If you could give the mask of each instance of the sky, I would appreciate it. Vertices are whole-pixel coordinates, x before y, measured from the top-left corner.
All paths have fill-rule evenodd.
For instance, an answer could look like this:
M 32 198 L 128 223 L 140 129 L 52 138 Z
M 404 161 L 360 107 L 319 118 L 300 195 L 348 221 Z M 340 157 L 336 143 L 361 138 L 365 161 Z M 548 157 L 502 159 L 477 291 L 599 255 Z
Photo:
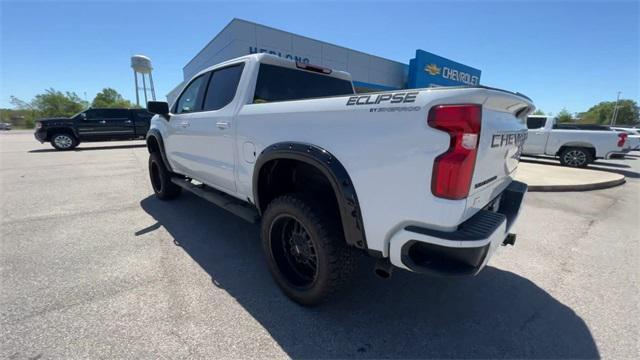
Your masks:
M 580 112 L 601 101 L 614 101 L 619 90 L 622 97 L 639 101 L 640 73 L 640 2 L 584 1 L 555 2 L 545 1 L 356 2 L 342 1 L 303 4 L 299 2 L 133 2 L 119 1 L 97 2 L 36 2 L 3 0 L 0 4 L 0 107 L 10 107 L 10 95 L 27 100 L 49 88 L 74 92 L 90 101 L 103 87 L 112 87 L 129 99 L 135 100 L 130 55 L 147 54 L 153 62 L 156 93 L 161 99 L 182 80 L 182 67 L 230 21 L 236 17 L 405 63 L 415 56 L 415 49 L 422 49 L 482 70 L 481 84 L 524 93 L 533 99 L 537 107 L 554 114 L 565 108 L 572 112 Z

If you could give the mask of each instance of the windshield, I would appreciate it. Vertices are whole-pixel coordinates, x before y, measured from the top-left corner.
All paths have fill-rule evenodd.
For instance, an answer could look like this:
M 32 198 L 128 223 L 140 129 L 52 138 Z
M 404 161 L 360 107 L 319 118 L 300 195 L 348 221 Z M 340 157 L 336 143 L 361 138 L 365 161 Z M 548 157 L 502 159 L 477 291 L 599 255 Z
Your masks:
M 74 118 L 78 117 L 78 116 L 86 111 L 86 109 L 82 111 L 75 114 L 71 116 L 70 117 L 70 118 Z

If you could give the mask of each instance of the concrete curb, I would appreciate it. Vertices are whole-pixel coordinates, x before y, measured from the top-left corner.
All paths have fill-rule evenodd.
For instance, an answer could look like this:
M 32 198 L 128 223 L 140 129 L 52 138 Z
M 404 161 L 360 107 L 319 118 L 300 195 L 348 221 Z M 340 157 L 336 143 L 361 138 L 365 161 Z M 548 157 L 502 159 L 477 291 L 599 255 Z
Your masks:
M 621 185 L 626 182 L 624 174 L 617 172 L 591 168 L 576 168 L 564 167 L 554 163 L 538 161 L 521 161 L 514 179 L 527 183 L 531 192 L 555 192 L 588 191 L 609 188 Z
M 621 176 L 621 178 L 607 181 L 587 184 L 554 185 L 528 185 L 528 192 L 558 192 L 581 191 L 586 191 L 602 189 L 610 188 L 624 184 L 626 181 L 624 176 Z

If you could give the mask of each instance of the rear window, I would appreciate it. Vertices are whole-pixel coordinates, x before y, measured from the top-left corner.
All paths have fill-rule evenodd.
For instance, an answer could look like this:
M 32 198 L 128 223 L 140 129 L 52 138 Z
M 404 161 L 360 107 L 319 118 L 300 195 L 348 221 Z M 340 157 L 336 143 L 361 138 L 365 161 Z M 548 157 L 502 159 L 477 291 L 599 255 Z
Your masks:
M 116 119 L 129 119 L 129 109 L 88 109 L 85 113 L 87 120 L 95 120 Z
M 611 131 L 613 130 L 609 127 L 604 125 L 590 124 L 568 124 L 558 123 L 553 125 L 553 129 L 578 130 L 582 130 L 603 131 Z
M 259 72 L 254 97 L 254 103 L 258 103 L 293 100 L 332 96 L 353 94 L 353 89 L 350 81 L 340 79 L 307 71 L 287 68 L 266 64 L 260 64 Z
M 554 123 L 553 125 L 553 129 L 559 129 L 569 130 L 580 129 L 576 126 L 571 124 L 562 124 Z
M 129 116 L 129 110 L 127 109 L 102 109 L 98 111 L 102 112 L 104 118 L 113 119 L 127 119 Z
M 528 117 L 527 122 L 527 128 L 530 129 L 538 129 L 544 127 L 546 122 L 546 118 L 542 117 L 543 118 L 533 117 Z

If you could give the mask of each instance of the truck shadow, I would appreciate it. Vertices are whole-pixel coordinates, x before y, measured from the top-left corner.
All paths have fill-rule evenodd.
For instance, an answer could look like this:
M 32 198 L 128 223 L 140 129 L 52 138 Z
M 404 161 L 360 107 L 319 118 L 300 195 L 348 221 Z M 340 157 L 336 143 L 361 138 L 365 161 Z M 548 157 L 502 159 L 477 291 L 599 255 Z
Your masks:
M 533 162 L 541 164 L 556 166 L 562 166 L 556 158 L 540 156 L 527 155 L 522 157 L 521 156 L 521 161 L 526 162 Z M 631 165 L 622 164 L 607 162 L 604 160 L 598 159 L 593 162 L 588 168 L 594 165 L 598 166 L 602 166 L 618 168 L 631 168 Z M 625 156 L 624 160 L 630 160 L 632 161 L 637 159 L 631 158 L 627 159 Z M 621 158 L 617 160 L 622 160 Z
M 606 163 L 601 161 L 597 161 L 587 166 L 586 169 L 596 170 L 614 173 L 622 175 L 628 178 L 640 178 L 640 173 L 628 170 L 620 169 L 623 168 L 631 168 L 631 166 L 622 164 Z M 562 166 L 559 162 L 555 163 L 551 161 L 548 161 L 548 158 L 536 157 L 530 157 L 524 158 L 520 158 L 522 162 L 530 163 L 553 166 L 561 167 Z
M 255 318 L 291 358 L 598 358 L 599 353 L 591 333 L 583 320 L 570 308 L 559 302 L 534 283 L 514 273 L 490 267 L 474 278 L 432 278 L 397 270 L 389 281 L 378 280 L 373 274 L 371 259 L 363 257 L 350 287 L 332 301 L 317 308 L 304 308 L 288 300 L 278 289 L 268 273 L 259 238 L 259 229 L 191 194 L 184 194 L 170 204 L 158 200 L 152 196 L 141 201 L 141 207 L 158 222 L 137 232 L 144 233 L 161 226 L 170 233 L 176 245 L 181 247 L 211 277 L 212 285 L 222 288 L 237 300 L 251 316 Z
M 77 152 L 81 151 L 102 150 L 127 149 L 132 148 L 137 148 L 146 147 L 145 143 L 140 144 L 115 145 L 103 146 L 83 146 L 81 145 L 76 148 L 71 150 L 63 151 L 57 150 L 53 148 L 49 149 L 38 149 L 30 150 L 29 153 L 35 153 L 58 152 Z

